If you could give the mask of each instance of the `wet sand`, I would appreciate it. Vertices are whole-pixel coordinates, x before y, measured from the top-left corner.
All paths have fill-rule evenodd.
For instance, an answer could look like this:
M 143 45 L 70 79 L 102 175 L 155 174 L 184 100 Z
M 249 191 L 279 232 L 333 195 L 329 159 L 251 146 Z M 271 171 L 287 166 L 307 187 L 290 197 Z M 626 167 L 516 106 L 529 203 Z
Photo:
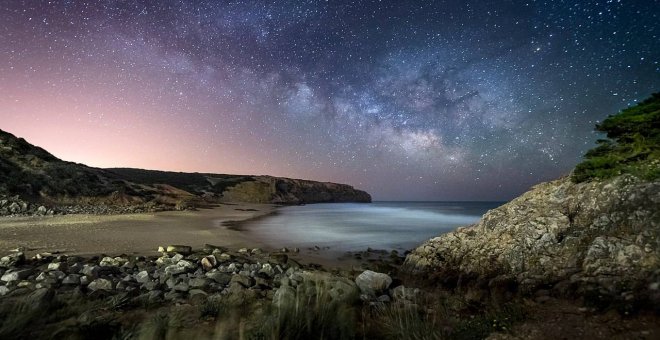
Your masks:
M 223 204 L 215 208 L 196 211 L 167 212 L 121 215 L 67 215 L 61 216 L 0 218 L 0 254 L 4 254 L 19 247 L 24 247 L 28 256 L 40 252 L 59 252 L 71 255 L 95 255 L 99 254 L 116 255 L 122 254 L 133 255 L 156 255 L 158 246 L 172 244 L 188 245 L 198 249 L 208 244 L 233 248 L 248 247 L 262 247 L 263 243 L 248 233 L 223 225 L 234 222 L 257 218 L 273 213 L 276 206 L 268 204 Z

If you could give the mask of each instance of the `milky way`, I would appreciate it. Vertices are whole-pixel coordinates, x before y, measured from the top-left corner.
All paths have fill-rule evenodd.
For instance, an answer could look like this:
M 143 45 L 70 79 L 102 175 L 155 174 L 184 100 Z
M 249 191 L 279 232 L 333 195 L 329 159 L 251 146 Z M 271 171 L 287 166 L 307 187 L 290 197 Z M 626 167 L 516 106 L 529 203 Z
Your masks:
M 4 1 L 0 2 L 0 128 L 19 135 L 62 158 L 101 167 L 121 166 L 183 171 L 276 175 L 348 183 L 372 193 L 375 199 L 402 200 L 507 200 L 533 184 L 567 174 L 599 136 L 592 132 L 595 123 L 660 89 L 659 5 L 657 1 L 105 1 Z

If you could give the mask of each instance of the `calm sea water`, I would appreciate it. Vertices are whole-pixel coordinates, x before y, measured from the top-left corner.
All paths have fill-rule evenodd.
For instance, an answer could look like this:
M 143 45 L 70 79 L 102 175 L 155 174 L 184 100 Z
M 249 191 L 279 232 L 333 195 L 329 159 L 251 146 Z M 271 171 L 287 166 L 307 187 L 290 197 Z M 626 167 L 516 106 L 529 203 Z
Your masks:
M 250 223 L 245 227 L 251 233 L 275 247 L 297 247 L 304 248 L 317 246 L 339 252 L 363 250 L 369 247 L 376 249 L 397 250 L 401 251 L 411 249 L 428 239 L 453 230 L 458 227 L 474 223 L 488 210 L 499 206 L 503 202 L 377 202 L 369 204 L 339 203 L 335 204 L 315 204 L 285 207 L 279 209 L 277 214 Z

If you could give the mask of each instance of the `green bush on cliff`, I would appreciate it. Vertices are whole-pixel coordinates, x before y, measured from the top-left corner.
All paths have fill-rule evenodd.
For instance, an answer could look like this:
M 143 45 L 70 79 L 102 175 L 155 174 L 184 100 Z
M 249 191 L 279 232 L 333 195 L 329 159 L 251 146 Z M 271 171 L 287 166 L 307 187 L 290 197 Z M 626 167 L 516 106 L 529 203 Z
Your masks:
M 636 105 L 623 110 L 617 114 L 611 115 L 601 123 L 596 125 L 596 131 L 606 133 L 607 139 L 599 139 L 597 147 L 588 151 L 583 162 L 577 165 L 573 173 L 572 180 L 577 183 L 597 179 L 607 179 L 621 174 L 628 173 L 649 180 L 660 178 L 660 93 L 654 93 L 651 97 Z

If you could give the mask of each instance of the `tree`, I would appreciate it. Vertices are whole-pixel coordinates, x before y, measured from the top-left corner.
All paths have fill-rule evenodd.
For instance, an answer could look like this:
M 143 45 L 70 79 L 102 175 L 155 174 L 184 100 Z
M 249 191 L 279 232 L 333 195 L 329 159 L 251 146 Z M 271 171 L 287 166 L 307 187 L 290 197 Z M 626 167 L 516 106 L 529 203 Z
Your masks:
M 660 93 L 654 93 L 651 97 L 636 105 L 623 110 L 617 114 L 611 115 L 601 123 L 596 125 L 595 130 L 606 134 L 607 139 L 598 139 L 597 147 L 588 151 L 585 155 L 585 160 L 576 166 L 572 178 L 574 182 L 582 182 L 597 179 L 604 179 L 627 173 L 649 180 L 660 178 Z

